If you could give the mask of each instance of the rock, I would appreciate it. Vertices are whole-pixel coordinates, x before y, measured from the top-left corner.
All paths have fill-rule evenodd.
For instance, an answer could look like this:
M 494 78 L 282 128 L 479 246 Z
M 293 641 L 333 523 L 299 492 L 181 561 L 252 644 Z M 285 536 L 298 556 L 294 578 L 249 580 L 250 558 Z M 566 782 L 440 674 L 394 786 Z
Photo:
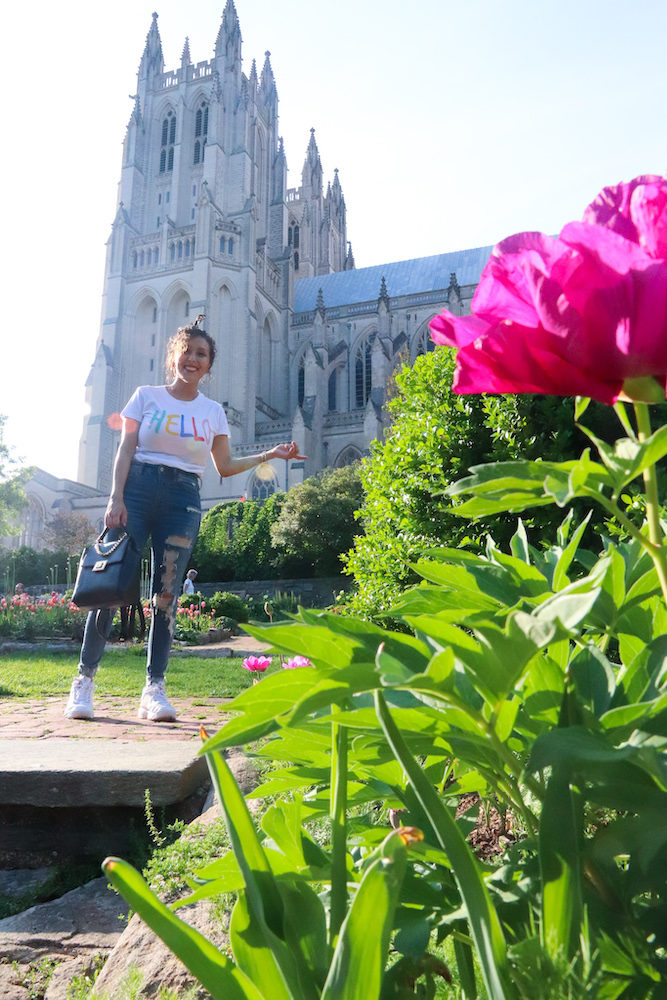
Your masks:
M 160 992 L 170 990 L 179 996 L 196 985 L 196 979 L 135 913 L 108 959 L 95 984 L 89 1000 L 109 1000 L 123 994 L 123 986 L 132 980 L 133 986 L 132 996 L 138 998 L 156 998 Z M 214 904 L 209 901 L 202 901 L 176 911 L 179 917 L 206 937 L 219 948 L 227 946 L 227 938 Z M 209 996 L 202 989 L 200 996 Z
M 34 895 L 45 886 L 56 871 L 55 867 L 51 866 L 34 869 L 19 869 L 0 871 L 0 897 L 4 896 L 14 900 L 19 900 L 28 895 Z
M 0 955 L 11 962 L 15 961 L 23 965 L 39 961 L 45 957 L 60 959 L 82 956 L 92 957 L 100 952 L 109 952 L 121 936 L 124 926 L 120 919 L 127 916 L 129 908 L 123 899 L 109 888 L 106 879 L 101 877 L 50 902 L 34 906 L 17 915 L 0 920 Z
M 21 972 L 4 959 L 0 961 L 0 999 L 5 1000 L 28 1000 L 29 996 L 28 988 L 21 985 Z
M 51 975 L 43 1000 L 68 1000 L 71 995 L 71 984 L 74 979 L 87 977 L 92 985 L 95 970 L 99 965 L 96 957 L 91 963 L 90 957 L 81 957 L 68 959 L 58 964 Z M 103 953 L 100 957 L 104 957 Z

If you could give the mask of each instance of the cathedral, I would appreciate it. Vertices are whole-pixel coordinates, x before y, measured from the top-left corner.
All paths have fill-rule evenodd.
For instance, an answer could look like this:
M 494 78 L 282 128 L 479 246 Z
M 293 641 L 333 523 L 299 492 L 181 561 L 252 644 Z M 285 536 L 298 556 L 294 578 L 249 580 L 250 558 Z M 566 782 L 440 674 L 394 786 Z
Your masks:
M 79 510 L 99 526 L 106 503 L 119 436 L 118 414 L 138 384 L 163 384 L 166 340 L 179 328 L 204 313 L 206 330 L 217 340 L 218 358 L 203 392 L 225 405 L 234 455 L 263 451 L 279 441 L 294 438 L 308 459 L 287 465 L 267 463 L 247 473 L 221 480 L 210 463 L 201 488 L 204 510 L 225 499 L 262 498 L 295 485 L 326 466 L 341 466 L 367 454 L 371 442 L 383 435 L 386 385 L 395 367 L 429 349 L 428 323 L 442 308 L 465 314 L 491 249 L 487 247 L 355 269 L 342 184 L 337 170 L 325 178 L 314 129 L 304 139 L 305 154 L 298 187 L 288 187 L 286 152 L 279 132 L 277 87 L 268 51 L 259 73 L 254 59 L 247 74 L 243 69 L 241 31 L 234 0 L 227 0 L 211 59 L 193 63 L 187 38 L 178 68 L 165 69 L 157 13 L 153 15 L 138 69 L 134 102 L 123 145 L 117 208 L 107 243 L 101 325 L 86 389 L 87 414 L 80 443 L 78 484 L 38 472 L 29 487 L 30 511 L 22 542 L 39 548 L 41 529 L 56 510 Z

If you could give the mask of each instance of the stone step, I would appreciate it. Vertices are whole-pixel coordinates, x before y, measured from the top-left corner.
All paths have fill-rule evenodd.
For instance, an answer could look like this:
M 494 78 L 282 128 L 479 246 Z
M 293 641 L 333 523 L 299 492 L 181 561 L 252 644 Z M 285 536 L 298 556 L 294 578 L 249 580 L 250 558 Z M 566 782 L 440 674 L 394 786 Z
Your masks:
M 181 801 L 208 780 L 208 769 L 204 757 L 198 756 L 199 745 L 194 741 L 162 741 L 158 743 L 107 739 L 51 738 L 47 740 L 35 739 L 4 739 L 0 741 L 0 804 L 49 807 L 116 806 L 142 806 L 148 788 L 153 806 L 167 806 Z

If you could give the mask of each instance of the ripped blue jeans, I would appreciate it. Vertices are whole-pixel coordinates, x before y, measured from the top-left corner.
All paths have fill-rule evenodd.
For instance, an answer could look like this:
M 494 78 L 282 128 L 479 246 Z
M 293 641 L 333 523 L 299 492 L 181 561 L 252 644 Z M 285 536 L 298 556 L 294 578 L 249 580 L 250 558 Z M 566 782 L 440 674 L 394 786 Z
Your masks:
M 133 461 L 130 467 L 123 498 L 128 514 L 127 529 L 141 552 L 147 540 L 151 538 L 151 621 L 148 641 L 147 674 L 148 682 L 162 679 L 166 670 L 173 638 L 177 607 L 187 566 L 198 534 L 201 517 L 199 479 L 197 475 L 164 465 L 155 465 Z M 79 674 L 91 677 L 95 674 L 111 629 L 114 609 L 89 612 L 86 622 L 79 666 Z

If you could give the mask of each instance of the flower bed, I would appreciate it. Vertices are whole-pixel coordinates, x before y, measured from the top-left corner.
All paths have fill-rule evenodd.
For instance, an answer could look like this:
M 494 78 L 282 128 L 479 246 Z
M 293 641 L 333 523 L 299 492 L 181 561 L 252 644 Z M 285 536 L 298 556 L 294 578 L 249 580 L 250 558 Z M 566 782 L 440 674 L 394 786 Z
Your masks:
M 27 641 L 59 639 L 81 640 L 87 612 L 79 609 L 72 601 L 70 593 L 63 595 L 54 591 L 49 594 L 33 596 L 26 593 L 0 599 L 0 639 Z M 212 631 L 220 628 L 221 622 L 202 600 L 196 606 L 178 607 L 174 638 L 178 641 L 196 644 Z M 150 624 L 151 610 L 149 601 L 142 601 L 147 629 Z M 112 641 L 117 636 L 120 629 L 120 616 L 117 615 L 111 637 Z

